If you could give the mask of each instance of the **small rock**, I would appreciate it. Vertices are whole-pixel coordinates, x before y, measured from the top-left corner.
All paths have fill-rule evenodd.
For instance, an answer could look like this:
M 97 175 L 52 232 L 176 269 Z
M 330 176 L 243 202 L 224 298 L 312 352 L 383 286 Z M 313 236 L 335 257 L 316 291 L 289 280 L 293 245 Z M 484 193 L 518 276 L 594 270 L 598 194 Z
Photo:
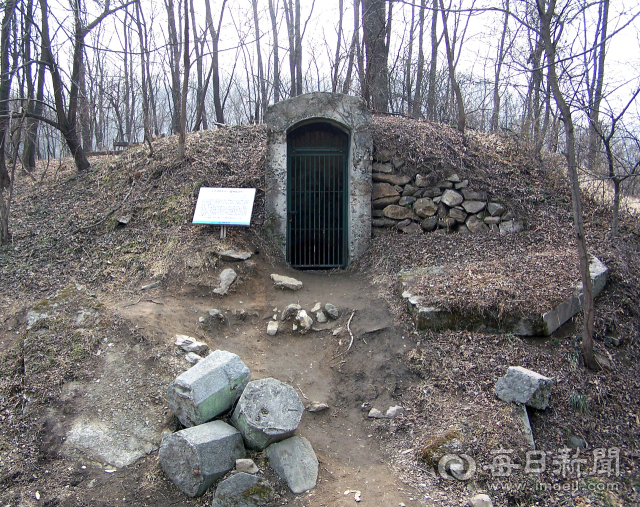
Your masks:
M 312 309 L 311 308 L 311 313 L 315 313 L 321 310 L 322 306 L 320 302 L 316 302 Z
M 154 288 L 159 287 L 161 283 L 160 281 L 156 281 L 148 284 L 141 287 L 141 290 L 148 290 Z
M 275 495 L 275 491 L 268 481 L 261 477 L 242 472 L 240 472 L 222 481 L 217 487 L 211 507 L 258 507 L 267 505 L 271 503 Z
M 208 350 L 208 346 L 206 343 L 197 341 L 195 338 L 184 335 L 176 335 L 176 339 L 175 346 L 179 347 L 186 352 L 192 352 L 198 354 L 200 354 Z
M 293 435 L 298 426 L 303 413 L 304 407 L 293 387 L 272 378 L 267 378 L 262 380 L 252 381 L 246 386 L 238 402 L 231 418 L 231 422 L 242 434 L 247 447 L 257 450 L 262 450 L 273 443 L 287 438 Z
M 250 474 L 254 474 L 259 472 L 259 468 L 256 466 L 255 462 L 251 459 L 246 458 L 236 459 L 236 471 Z
M 467 213 L 465 211 L 457 209 L 458 208 L 452 208 L 449 212 L 449 216 L 459 223 L 464 223 L 467 217 Z
M 501 222 L 499 226 L 500 234 L 515 233 L 520 232 L 524 229 L 524 225 L 521 219 L 508 220 L 510 221 Z
M 270 465 L 276 472 L 287 484 L 293 493 L 299 494 L 314 488 L 316 486 L 318 473 L 318 461 L 316 456 L 310 443 L 306 438 L 295 436 L 272 444 L 264 450 Z
M 467 213 L 471 213 L 473 214 L 478 213 L 487 207 L 485 202 L 479 201 L 466 200 L 461 204 Z
M 445 180 L 441 181 L 440 181 L 435 185 L 437 186 L 441 189 L 449 189 L 453 188 L 453 183 Z
M 389 174 L 393 173 L 393 168 L 391 164 L 383 163 L 374 163 L 372 166 L 372 172 L 375 173 L 380 173 Z
M 418 187 L 423 188 L 429 186 L 431 183 L 431 179 L 427 176 L 425 176 L 421 174 L 416 174 L 415 179 L 415 186 Z
M 327 404 L 319 402 L 311 402 L 306 408 L 307 411 L 312 413 L 321 412 L 329 409 L 329 407 Z
M 131 215 L 126 215 L 118 218 L 118 224 L 122 226 L 127 226 L 131 219 Z
M 483 221 L 488 225 L 498 225 L 501 221 L 501 217 L 499 216 L 486 216 Z
M 227 318 L 224 314 L 224 313 L 217 309 L 212 309 L 208 312 L 210 316 L 219 320 L 222 322 L 226 322 Z
M 457 183 L 454 184 L 454 188 L 457 190 L 460 190 L 469 186 L 469 180 L 466 179 L 461 182 Z
M 296 315 L 301 310 L 301 306 L 297 304 L 290 304 L 284 309 L 281 315 L 281 320 L 283 321 L 287 320 Z
M 432 199 L 427 197 L 422 198 L 417 200 L 413 203 L 413 209 L 416 214 L 421 218 L 426 218 L 435 215 L 438 209 L 436 204 Z
M 323 323 L 326 323 L 328 319 L 327 318 L 326 314 L 321 310 L 316 312 L 315 311 L 316 321 L 321 324 Z
M 397 204 L 402 196 L 399 195 L 395 196 L 387 197 L 375 200 L 372 203 L 373 208 L 376 210 L 382 210 L 388 206 L 393 204 Z
M 501 216 L 505 211 L 505 207 L 498 203 L 496 203 L 491 202 L 487 204 L 487 212 L 493 217 Z
M 389 161 L 393 155 L 393 152 L 387 149 L 382 149 L 384 150 L 377 151 L 374 155 L 375 160 L 379 162 L 385 163 Z
M 341 326 L 336 328 L 332 331 L 332 334 L 334 337 L 344 333 L 345 329 Z
M 245 251 L 239 251 L 230 249 L 222 251 L 218 254 L 221 260 L 229 262 L 234 262 L 245 261 L 251 258 L 252 255 L 251 252 Z
M 203 357 L 193 352 L 188 352 L 185 356 L 185 360 L 192 364 L 196 364 L 203 359 Z
M 402 193 L 402 196 L 414 196 L 415 193 L 422 190 L 410 184 L 406 184 L 408 185 L 405 185 Z
M 421 222 L 421 226 L 424 231 L 426 232 L 430 232 L 434 231 L 437 227 L 438 223 L 438 218 L 434 216 L 432 217 L 427 218 Z
M 405 165 L 405 161 L 402 158 L 395 156 L 391 159 L 392 164 L 396 169 L 400 169 Z
M 495 386 L 496 395 L 502 400 L 506 402 L 518 402 L 537 409 L 543 410 L 547 408 L 552 387 L 554 383 L 553 379 L 546 377 L 535 372 L 519 366 L 515 367 L 511 366 L 504 377 L 499 378 Z
M 332 304 L 328 303 L 326 304 L 325 305 L 325 310 L 331 319 L 335 320 L 339 318 L 340 316 L 340 312 L 337 307 Z
M 277 334 L 279 326 L 277 321 L 272 320 L 268 322 L 267 329 L 267 334 L 270 336 L 274 336 Z
M 414 222 L 410 222 L 401 228 L 398 224 L 398 229 L 402 231 L 403 233 L 411 235 L 415 235 L 422 234 L 423 230 L 420 225 Z
M 274 282 L 275 286 L 292 290 L 298 290 L 303 287 L 303 283 L 300 281 L 291 277 L 275 274 L 271 274 L 271 278 Z
M 457 173 L 453 173 L 453 174 L 447 177 L 446 180 L 451 182 L 453 183 L 457 183 L 461 182 L 461 179 Z
M 428 197 L 433 199 L 434 198 L 442 195 L 442 192 L 439 187 L 432 187 L 425 189 L 423 193 L 423 197 Z
M 493 507 L 492 500 L 488 495 L 484 494 L 478 494 L 469 499 L 468 503 L 469 507 Z
M 470 232 L 475 233 L 484 231 L 488 230 L 488 226 L 483 222 L 475 215 L 470 215 L 465 223 L 467 227 Z
M 386 418 L 388 418 L 392 419 L 400 415 L 404 414 L 405 409 L 403 407 L 399 406 L 393 406 L 388 409 L 385 415 Z
M 204 317 L 200 316 L 198 319 L 198 322 L 202 324 L 205 323 L 206 319 Z
M 299 328 L 300 334 L 306 334 L 312 327 L 313 323 L 313 319 L 309 316 L 305 310 L 300 310 L 296 316 L 295 321 Z
M 412 210 L 398 205 L 389 205 L 383 209 L 383 213 L 385 217 L 390 218 L 396 220 L 400 220 L 409 219 L 413 220 L 417 218 Z
M 221 272 L 220 277 L 220 283 L 218 288 L 214 289 L 213 292 L 219 295 L 226 295 L 230 287 L 236 279 L 237 275 L 235 271 L 230 268 L 226 268 Z
M 441 202 L 450 207 L 456 206 L 462 203 L 464 199 L 462 195 L 457 192 L 453 190 L 447 189 L 442 196 Z
M 388 197 L 395 197 L 399 195 L 397 191 L 394 186 L 388 183 L 374 183 L 372 187 L 372 201 Z
M 464 188 L 463 190 L 462 188 L 462 194 L 466 200 L 479 201 L 487 201 L 487 193 L 485 192 L 479 192 L 473 191 L 468 188 Z
M 161 466 L 167 476 L 182 492 L 191 497 L 201 496 L 216 480 L 224 475 L 234 467 L 237 459 L 245 456 L 245 450 L 243 446 L 241 434 L 236 429 L 222 421 L 213 421 L 176 432 L 165 436 L 162 441 L 158 454 L 158 458 Z
M 379 410 L 375 408 L 373 408 L 369 411 L 368 416 L 369 418 L 380 419 L 386 418 L 385 417 L 385 415 Z
M 586 441 L 578 437 L 572 436 L 571 436 L 568 441 L 568 448 L 577 449 L 586 449 L 588 446 Z
M 399 206 L 409 206 L 413 204 L 416 200 L 416 198 L 411 196 L 402 196 L 398 203 Z
M 410 182 L 410 177 L 408 176 L 392 174 L 376 173 L 372 173 L 372 180 L 375 182 L 380 182 L 389 183 L 393 185 L 398 185 L 403 186 Z

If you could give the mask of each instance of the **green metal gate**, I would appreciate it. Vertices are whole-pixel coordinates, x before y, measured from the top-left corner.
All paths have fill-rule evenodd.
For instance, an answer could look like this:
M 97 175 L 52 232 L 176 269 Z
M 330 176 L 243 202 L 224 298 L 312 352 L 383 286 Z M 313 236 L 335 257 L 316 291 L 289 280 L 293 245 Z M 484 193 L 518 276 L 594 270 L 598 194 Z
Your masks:
M 288 214 L 287 235 L 287 260 L 294 268 L 309 269 L 317 269 L 341 267 L 346 266 L 347 224 L 346 212 L 347 208 L 347 169 L 348 135 L 337 128 L 327 124 L 310 124 L 295 130 L 288 138 L 287 183 L 287 210 Z

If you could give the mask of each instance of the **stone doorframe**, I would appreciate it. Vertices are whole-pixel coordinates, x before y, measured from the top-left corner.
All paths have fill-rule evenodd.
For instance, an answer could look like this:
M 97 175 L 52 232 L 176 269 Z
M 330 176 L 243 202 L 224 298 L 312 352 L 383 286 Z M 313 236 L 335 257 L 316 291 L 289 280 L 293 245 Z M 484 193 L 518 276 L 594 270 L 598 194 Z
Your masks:
M 349 147 L 347 177 L 348 208 L 347 212 L 348 252 L 347 265 L 365 251 L 371 235 L 371 200 L 372 182 L 371 178 L 372 138 L 370 132 L 371 115 L 363 100 L 352 96 L 323 92 L 315 92 L 298 96 L 275 104 L 269 107 L 265 116 L 267 127 L 266 175 L 265 204 L 265 229 L 286 256 L 287 206 L 287 134 L 302 124 L 314 122 L 333 124 L 349 134 Z

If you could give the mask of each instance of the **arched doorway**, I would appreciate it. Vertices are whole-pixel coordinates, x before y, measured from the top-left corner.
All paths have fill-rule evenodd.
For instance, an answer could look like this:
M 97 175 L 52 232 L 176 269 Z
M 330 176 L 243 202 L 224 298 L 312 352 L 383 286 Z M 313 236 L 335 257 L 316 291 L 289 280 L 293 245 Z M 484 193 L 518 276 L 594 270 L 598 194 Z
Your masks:
M 349 143 L 349 134 L 328 122 L 306 123 L 294 128 L 287 134 L 287 261 L 294 267 L 300 269 L 324 269 L 346 266 L 347 260 L 348 159 Z

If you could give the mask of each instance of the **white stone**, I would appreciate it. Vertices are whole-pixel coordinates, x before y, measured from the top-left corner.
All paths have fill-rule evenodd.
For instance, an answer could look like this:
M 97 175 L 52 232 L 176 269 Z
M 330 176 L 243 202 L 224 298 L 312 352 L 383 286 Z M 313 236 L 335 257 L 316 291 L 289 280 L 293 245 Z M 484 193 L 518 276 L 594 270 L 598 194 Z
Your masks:
M 303 283 L 300 281 L 294 278 L 276 274 L 271 274 L 271 279 L 273 280 L 276 287 L 284 288 L 292 290 L 298 290 L 303 287 Z
M 279 325 L 277 321 L 272 320 L 268 323 L 267 330 L 267 334 L 270 336 L 274 336 L 277 334 Z

